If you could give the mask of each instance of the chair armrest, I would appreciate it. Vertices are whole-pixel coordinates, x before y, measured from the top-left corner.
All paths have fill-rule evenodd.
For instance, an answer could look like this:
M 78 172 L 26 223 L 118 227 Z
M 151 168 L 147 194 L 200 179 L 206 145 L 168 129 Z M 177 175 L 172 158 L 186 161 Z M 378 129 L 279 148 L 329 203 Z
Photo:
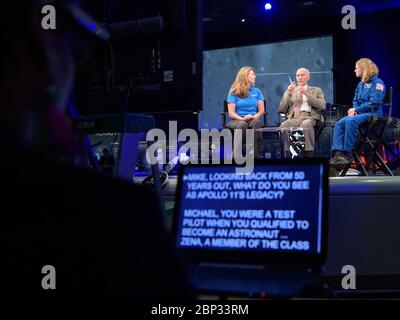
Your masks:
M 263 115 L 264 127 L 267 127 L 268 125 L 268 112 L 265 111 Z
M 392 105 L 389 103 L 381 103 L 372 102 L 368 103 L 369 107 L 370 105 L 373 111 L 375 106 L 389 107 Z
M 371 108 L 371 112 L 374 113 L 375 111 L 375 107 L 379 106 L 386 107 L 390 107 L 390 104 L 386 103 L 368 103 L 368 104 Z
M 221 115 L 221 123 L 223 128 L 227 128 L 226 113 L 227 112 L 222 112 L 220 113 Z
M 334 112 L 336 112 L 336 118 L 339 119 L 342 111 L 345 110 L 349 110 L 347 109 L 352 108 L 350 106 L 341 104 L 327 103 L 326 106 L 325 112 L 329 112 L 332 118 L 333 111 Z

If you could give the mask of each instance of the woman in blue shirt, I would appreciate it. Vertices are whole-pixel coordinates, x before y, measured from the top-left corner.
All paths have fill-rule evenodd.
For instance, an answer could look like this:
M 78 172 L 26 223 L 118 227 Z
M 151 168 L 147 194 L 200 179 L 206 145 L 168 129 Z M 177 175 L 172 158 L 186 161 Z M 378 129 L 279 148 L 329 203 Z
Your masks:
M 386 88 L 384 83 L 378 76 L 379 70 L 376 64 L 368 58 L 362 58 L 356 62 L 354 74 L 361 79 L 355 91 L 355 95 L 353 101 L 353 107 L 348 110 L 348 115 L 336 122 L 334 129 L 334 134 L 333 138 L 332 149 L 336 155 L 330 160 L 332 165 L 351 163 L 353 160 L 352 151 L 357 141 L 359 126 L 366 121 L 373 115 L 372 110 L 372 106 L 374 106 L 374 113 L 378 116 L 382 115 L 382 105 L 386 92 Z
M 254 129 L 254 158 L 260 158 L 260 150 L 262 143 L 262 133 L 255 130 L 262 127 L 260 120 L 265 111 L 264 101 L 264 97 L 262 93 L 259 89 L 254 87 L 256 79 L 255 69 L 246 65 L 240 69 L 230 89 L 227 99 L 229 116 L 231 120 L 228 125 L 231 129 L 242 129 L 242 141 L 245 141 L 245 137 L 246 129 Z M 240 147 L 241 149 L 241 144 L 234 142 L 235 148 Z

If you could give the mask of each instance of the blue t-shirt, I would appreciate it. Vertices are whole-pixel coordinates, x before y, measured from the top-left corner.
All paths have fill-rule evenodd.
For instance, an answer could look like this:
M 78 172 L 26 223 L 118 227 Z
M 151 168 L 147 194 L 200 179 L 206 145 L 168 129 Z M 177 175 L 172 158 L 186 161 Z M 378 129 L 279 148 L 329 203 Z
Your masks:
M 239 98 L 232 92 L 228 93 L 227 101 L 229 103 L 235 103 L 236 106 L 235 111 L 239 116 L 243 117 L 249 114 L 254 116 L 258 111 L 258 101 L 265 99 L 262 93 L 259 89 L 254 87 L 250 87 L 248 96 L 244 98 Z

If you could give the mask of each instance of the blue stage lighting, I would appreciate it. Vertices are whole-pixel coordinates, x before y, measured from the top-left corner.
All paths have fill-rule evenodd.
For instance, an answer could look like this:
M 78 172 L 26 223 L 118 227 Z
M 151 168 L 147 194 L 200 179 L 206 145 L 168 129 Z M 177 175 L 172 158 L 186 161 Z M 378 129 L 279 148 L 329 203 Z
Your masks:
M 272 8 L 272 7 L 271 3 L 267 2 L 264 7 L 266 11 L 267 10 L 271 10 Z

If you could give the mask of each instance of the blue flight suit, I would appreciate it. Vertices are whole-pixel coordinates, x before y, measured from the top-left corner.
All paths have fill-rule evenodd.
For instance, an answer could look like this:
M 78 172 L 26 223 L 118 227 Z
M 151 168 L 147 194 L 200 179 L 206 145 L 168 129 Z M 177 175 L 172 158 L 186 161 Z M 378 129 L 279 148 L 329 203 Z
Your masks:
M 332 150 L 337 151 L 344 151 L 351 152 L 357 141 L 358 134 L 359 130 L 358 129 L 361 124 L 369 119 L 373 115 L 371 106 L 368 104 L 373 103 L 383 104 L 386 92 L 386 87 L 383 81 L 376 75 L 374 75 L 366 83 L 360 81 L 355 91 L 355 95 L 353 101 L 353 107 L 358 115 L 344 117 L 335 123 L 332 147 Z M 383 114 L 381 105 L 378 106 L 374 105 L 374 113 L 378 116 L 382 116 Z

